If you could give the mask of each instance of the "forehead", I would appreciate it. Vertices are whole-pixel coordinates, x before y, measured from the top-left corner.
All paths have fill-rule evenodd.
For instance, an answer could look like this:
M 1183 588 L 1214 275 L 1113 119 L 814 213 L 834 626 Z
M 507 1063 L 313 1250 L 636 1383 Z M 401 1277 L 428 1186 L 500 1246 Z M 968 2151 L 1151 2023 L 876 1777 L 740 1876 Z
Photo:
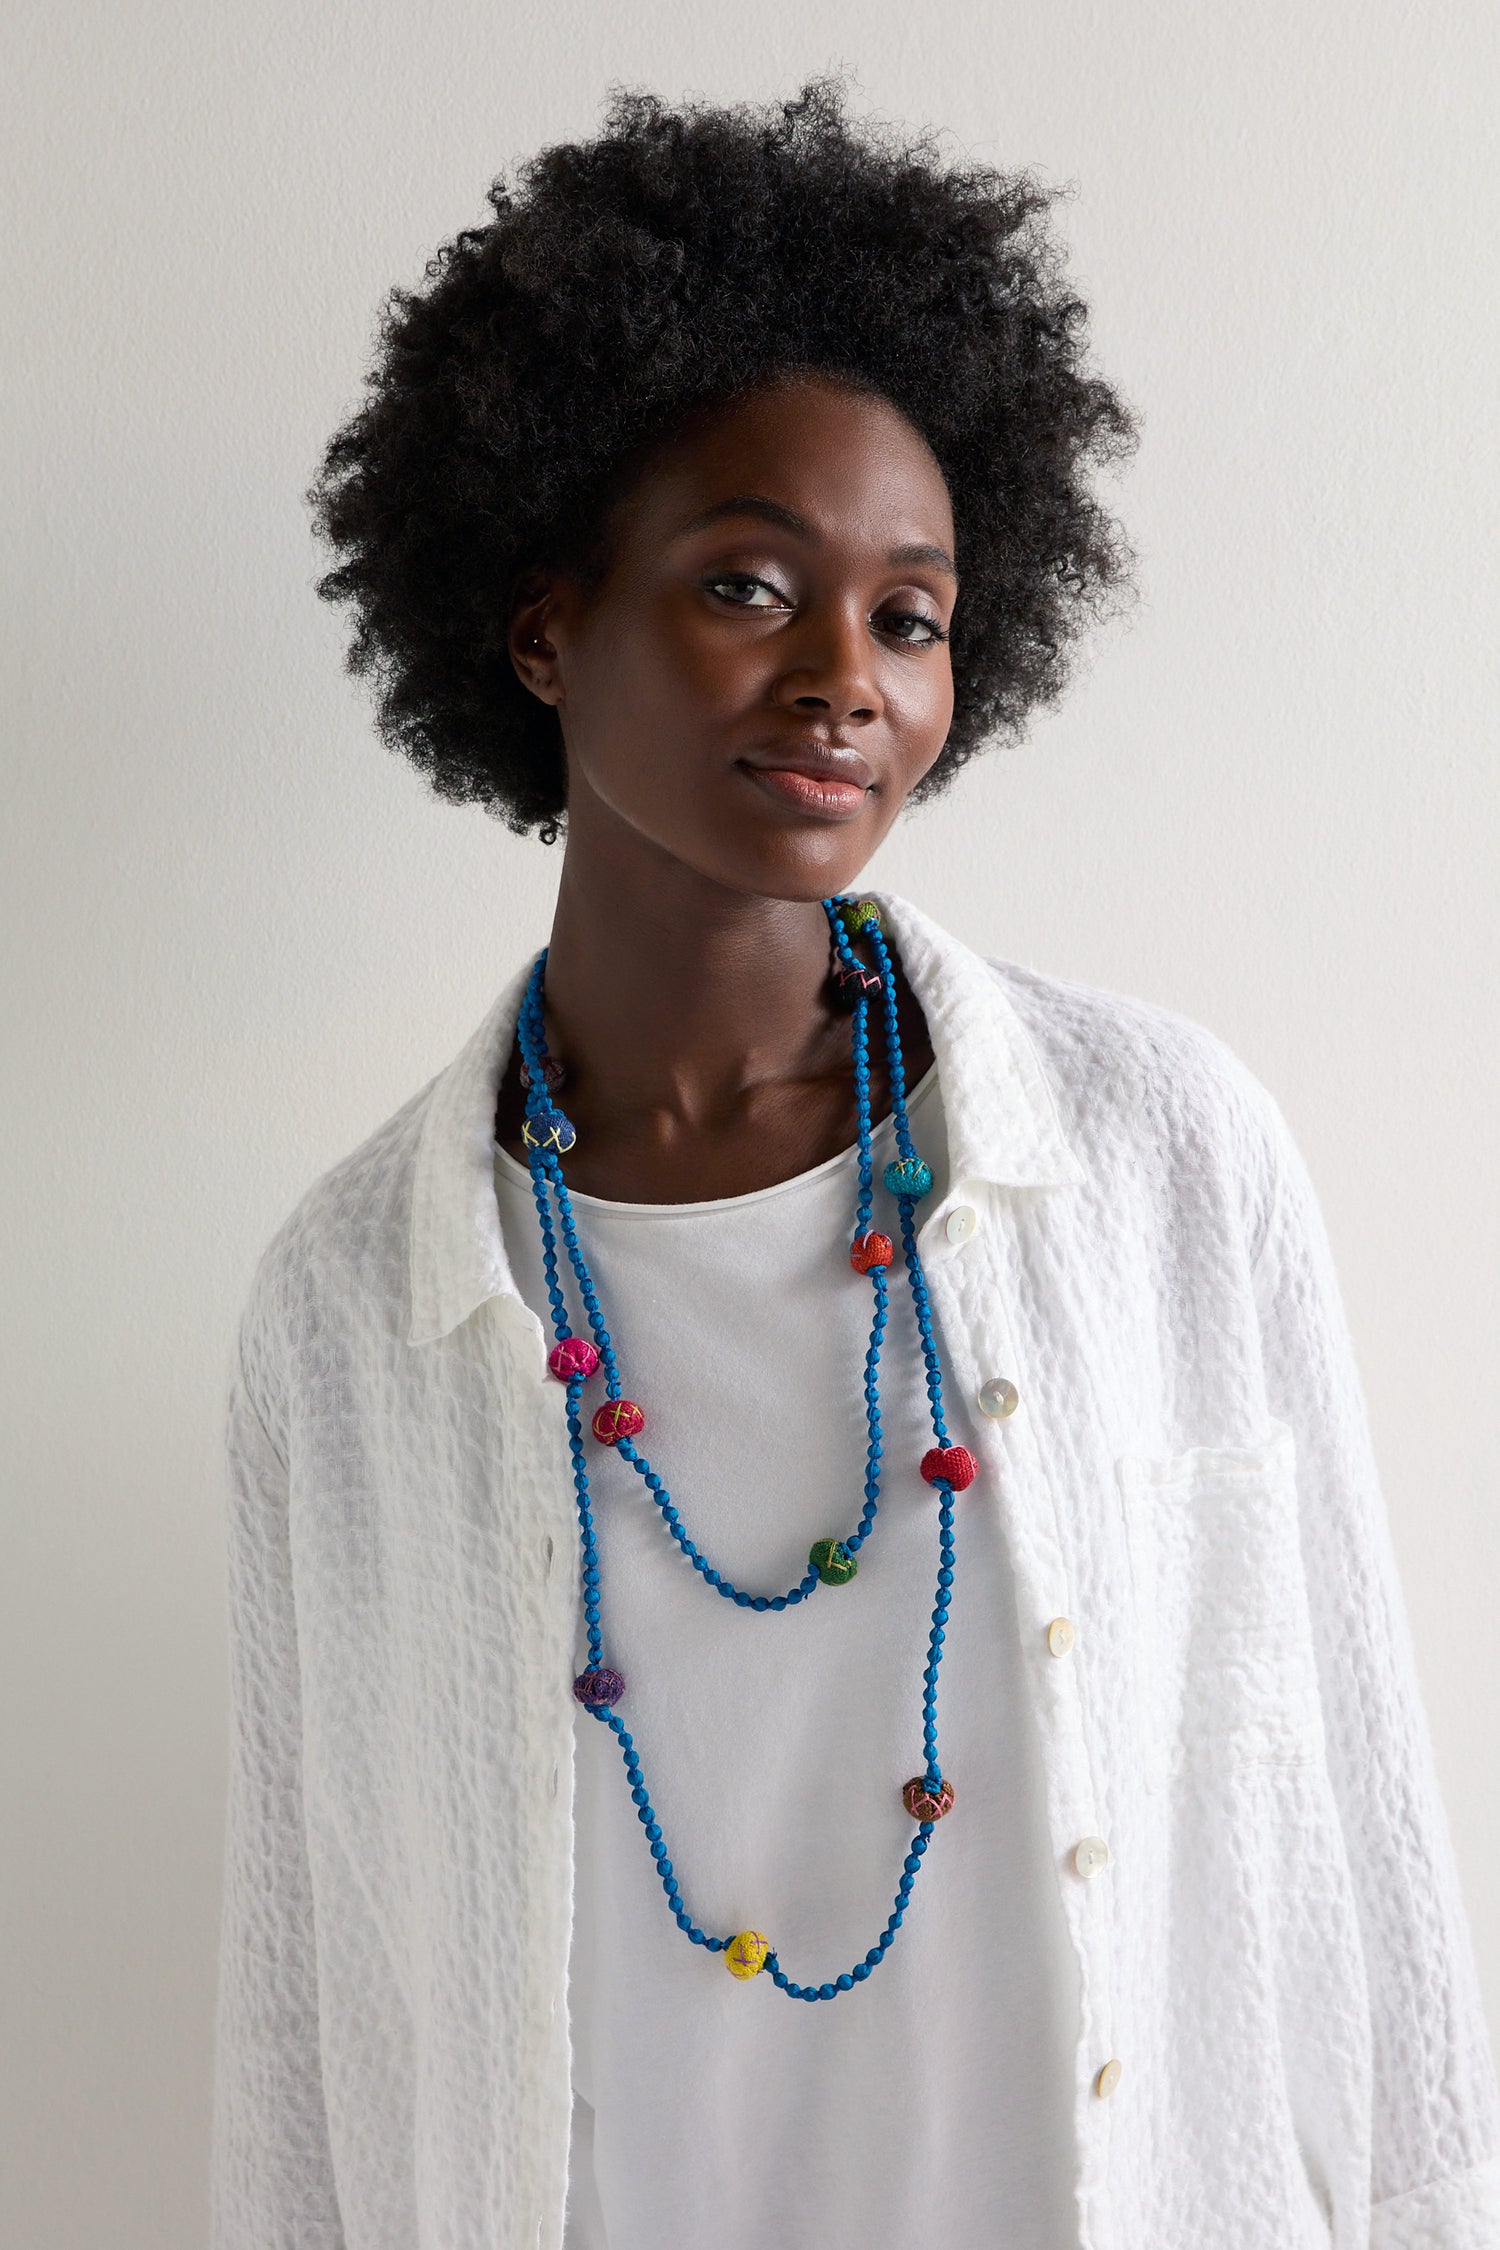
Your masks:
M 785 378 L 695 410 L 685 424 L 654 446 L 620 505 L 621 528 L 629 535 L 670 539 L 723 501 L 751 492 L 782 503 L 824 532 L 889 545 L 893 539 L 932 540 L 952 547 L 952 504 L 942 469 L 921 431 L 889 399 L 820 378 Z

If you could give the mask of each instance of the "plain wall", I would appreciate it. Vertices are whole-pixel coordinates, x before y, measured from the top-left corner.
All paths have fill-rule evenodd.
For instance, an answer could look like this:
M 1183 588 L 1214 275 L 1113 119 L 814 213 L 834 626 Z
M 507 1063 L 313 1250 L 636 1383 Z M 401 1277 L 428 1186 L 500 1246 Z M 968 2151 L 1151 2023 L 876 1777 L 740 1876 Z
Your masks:
M 306 1187 L 452 1056 L 521 958 L 545 940 L 559 855 L 436 799 L 375 737 L 365 690 L 342 672 L 343 621 L 311 592 L 320 563 L 300 500 L 327 436 L 357 400 L 381 298 L 462 226 L 485 220 L 489 179 L 545 142 L 596 132 L 610 80 L 723 99 L 792 94 L 809 71 L 848 65 L 857 109 L 943 130 L 946 149 L 1073 184 L 1054 214 L 1092 314 L 1093 356 L 1142 417 L 1141 451 L 1106 491 L 1141 555 L 1142 602 L 1095 640 L 1067 702 L 897 830 L 870 870 L 985 951 L 1171 1004 L 1223 1035 L 1278 1095 L 1319 1182 L 1354 1329 L 1492 2024 L 1500 2025 L 1497 1406 L 1496 715 L 1497 16 L 1487 4 L 1418 11 L 1392 0 L 1072 6 L 1006 0 L 725 7 L 415 5 L 34 4 L 7 9 L 12 57 L 0 145 L 6 202 L 4 1017 L 6 1037 L 3 1692 L 0 2237 L 32 2250 L 188 2250 L 203 2240 L 226 1735 L 220 1430 L 230 1337 L 258 1250 Z

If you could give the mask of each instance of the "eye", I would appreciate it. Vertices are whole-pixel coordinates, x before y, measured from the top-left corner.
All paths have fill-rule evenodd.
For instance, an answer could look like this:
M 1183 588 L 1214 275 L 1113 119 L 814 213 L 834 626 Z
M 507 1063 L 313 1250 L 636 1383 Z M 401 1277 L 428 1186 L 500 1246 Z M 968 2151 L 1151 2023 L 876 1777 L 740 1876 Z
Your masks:
M 702 581 L 709 591 L 715 592 L 724 587 L 758 587 L 774 597 L 772 604 L 737 599 L 733 594 L 723 597 L 744 608 L 776 606 L 791 606 L 788 602 L 769 581 L 751 574 L 722 574 Z
M 930 646 L 947 640 L 950 633 L 935 620 L 924 613 L 908 612 L 899 612 L 892 615 L 889 622 L 892 626 L 903 625 L 914 625 L 923 627 L 930 638 L 923 640 L 916 640 L 905 634 L 900 636 L 910 646 Z

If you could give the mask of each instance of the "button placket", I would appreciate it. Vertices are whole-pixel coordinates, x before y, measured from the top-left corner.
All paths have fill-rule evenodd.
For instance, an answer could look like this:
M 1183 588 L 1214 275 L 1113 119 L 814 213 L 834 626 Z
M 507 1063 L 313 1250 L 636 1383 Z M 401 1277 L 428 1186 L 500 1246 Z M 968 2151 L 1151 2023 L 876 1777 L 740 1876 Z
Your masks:
M 1121 2071 L 1118 2059 L 1110 2056 L 1112 1983 L 1110 1955 L 1112 1914 L 1107 1894 L 1094 1887 L 1084 1903 L 1084 1867 L 1075 1856 L 1086 1842 L 1090 1876 L 1096 1876 L 1109 1857 L 1104 1839 L 1078 1833 L 1097 1812 L 1097 1786 L 1076 1665 L 1053 1665 L 1075 1642 L 1074 1620 L 1056 1614 L 1067 1583 L 1053 1482 L 1032 1415 L 1018 1411 L 1030 1385 L 1006 1314 L 1008 1293 L 1017 1286 L 1017 1259 L 1008 1250 L 1011 1229 L 989 1209 L 987 1223 L 961 1258 L 945 1249 L 940 1218 L 929 1283 L 935 1306 L 997 1487 L 1003 1524 L 1037 1620 L 1034 1654 L 1048 1661 L 1031 1675 L 1046 1747 L 1048 1815 L 1064 1907 L 1080 1950 L 1083 1983 L 1077 2045 L 1090 2073 L 1082 2083 L 1099 2093 L 1111 2093 Z M 1107 2060 L 1102 2070 L 1096 2060 L 1101 2046 Z

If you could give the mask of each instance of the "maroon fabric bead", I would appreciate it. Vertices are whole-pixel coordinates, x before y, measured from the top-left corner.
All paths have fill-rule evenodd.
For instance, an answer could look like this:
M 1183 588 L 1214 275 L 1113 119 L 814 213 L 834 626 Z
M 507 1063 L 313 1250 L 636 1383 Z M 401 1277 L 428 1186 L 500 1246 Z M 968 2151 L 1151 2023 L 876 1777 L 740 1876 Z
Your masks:
M 558 1058 L 549 1055 L 543 1058 L 543 1075 L 546 1087 L 554 1093 L 566 1083 L 567 1073 L 565 1064 Z M 532 1084 L 532 1077 L 528 1066 L 523 1057 L 519 1066 L 521 1085 L 529 1091 Z

